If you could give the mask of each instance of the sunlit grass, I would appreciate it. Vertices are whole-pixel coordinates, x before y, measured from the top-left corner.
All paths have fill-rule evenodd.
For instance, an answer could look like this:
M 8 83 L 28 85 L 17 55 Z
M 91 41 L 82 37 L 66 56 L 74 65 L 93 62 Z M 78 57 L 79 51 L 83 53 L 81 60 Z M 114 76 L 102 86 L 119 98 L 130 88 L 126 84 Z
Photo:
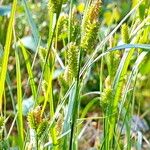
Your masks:
M 141 131 L 135 131 L 137 134 L 135 140 L 132 136 L 133 131 L 132 126 L 132 118 L 135 114 L 140 115 L 140 103 L 136 102 L 136 96 L 137 90 L 140 86 L 137 80 L 141 73 L 141 69 L 145 64 L 149 56 L 150 46 L 150 6 L 150 2 L 143 0 L 136 2 L 133 1 L 132 7 L 127 12 L 121 16 L 121 10 L 117 8 L 115 3 L 107 8 L 108 4 L 99 0 L 89 0 L 82 3 L 73 0 L 69 1 L 65 0 L 50 0 L 47 4 L 39 2 L 37 7 L 46 10 L 48 14 L 36 14 L 35 2 L 23 1 L 14 0 L 12 5 L 10 17 L 8 17 L 9 23 L 7 29 L 6 44 L 1 46 L 4 50 L 0 59 L 1 66 L 0 73 L 0 109 L 1 113 L 0 120 L 0 149 L 8 149 L 12 148 L 23 149 L 34 149 L 38 150 L 43 149 L 52 149 L 56 150 L 63 149 L 76 150 L 83 146 L 87 146 L 81 144 L 84 133 L 91 134 L 88 130 L 89 122 L 96 122 L 97 126 L 93 125 L 96 137 L 93 144 L 96 149 L 106 150 L 110 150 L 114 149 L 119 150 L 125 149 L 129 150 L 135 146 L 138 150 L 142 149 L 142 139 L 146 139 Z M 25 28 L 20 29 L 18 21 L 21 13 L 26 19 Z M 41 23 L 37 15 L 42 15 L 43 18 L 47 15 L 45 22 Z M 29 34 L 32 40 L 26 42 L 22 38 Z M 40 31 L 42 27 L 46 30 L 44 40 Z M 111 9 L 114 21 L 111 22 L 109 14 Z M 9 58 L 16 60 L 13 65 L 9 63 Z M 23 37 L 18 37 L 18 32 L 23 32 Z M 148 146 L 150 144 L 145 140 Z M 147 73 L 144 77 L 148 77 Z M 15 63 L 15 70 L 13 67 Z

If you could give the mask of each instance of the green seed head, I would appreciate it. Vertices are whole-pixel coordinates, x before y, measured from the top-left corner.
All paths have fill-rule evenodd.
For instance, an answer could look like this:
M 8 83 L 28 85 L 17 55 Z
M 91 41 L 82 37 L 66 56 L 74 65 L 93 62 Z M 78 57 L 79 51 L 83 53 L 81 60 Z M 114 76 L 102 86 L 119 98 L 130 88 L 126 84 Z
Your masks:
M 78 70 L 79 66 L 78 64 L 79 56 L 79 50 L 77 46 L 76 47 L 75 43 L 70 43 L 68 46 L 67 56 L 68 60 L 68 69 L 69 73 L 71 76 L 76 78 L 78 74 Z
M 66 38 L 67 38 L 68 24 L 68 15 L 63 13 L 63 15 L 62 13 L 58 20 L 57 32 L 58 36 L 58 40 L 60 41 Z
M 90 24 L 92 23 L 87 24 L 86 29 L 86 30 L 83 37 L 81 41 L 81 45 L 82 49 L 86 50 L 88 52 L 92 51 L 90 50 L 93 49 L 96 43 L 97 39 L 97 35 L 99 27 L 99 23 L 97 22 L 93 22 L 95 23 Z
M 121 30 L 122 39 L 124 43 L 129 43 L 129 33 L 127 24 L 123 24 Z
M 37 129 L 37 133 L 38 137 L 41 137 L 45 132 L 48 126 L 48 121 L 47 120 L 43 120 L 39 125 Z
M 82 30 L 81 45 L 82 49 L 83 49 L 89 52 L 92 48 L 93 49 L 97 40 L 97 35 L 100 23 L 99 25 L 99 11 L 101 4 L 101 0 L 95 0 L 85 13 L 84 18 L 83 16 L 82 26 Z
M 39 106 L 38 105 L 35 109 L 30 112 L 29 113 L 27 118 L 28 122 L 30 128 L 34 129 L 38 129 L 37 128 L 42 121 L 41 111 L 41 107 Z
M 59 82 L 61 89 L 61 95 L 63 96 L 67 91 L 69 87 L 68 79 L 67 81 L 64 76 L 60 75 L 62 76 L 59 76 Z
M 106 88 L 102 94 L 101 97 L 101 102 L 100 103 L 104 111 L 107 109 L 112 100 L 112 89 L 110 88 Z

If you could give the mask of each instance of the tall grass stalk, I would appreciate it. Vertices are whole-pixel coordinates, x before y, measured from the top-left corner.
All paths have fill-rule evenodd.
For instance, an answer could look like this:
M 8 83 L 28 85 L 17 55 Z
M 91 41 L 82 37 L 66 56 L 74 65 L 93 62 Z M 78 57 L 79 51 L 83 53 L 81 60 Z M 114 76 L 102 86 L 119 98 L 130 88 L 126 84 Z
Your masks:
M 20 63 L 19 54 L 18 56 L 18 52 L 16 49 L 15 53 L 16 63 L 16 69 L 17 85 L 17 106 L 18 112 L 17 110 L 18 116 L 17 120 L 18 126 L 17 125 L 18 129 L 18 136 L 20 149 L 23 149 L 24 139 L 24 130 L 23 132 L 24 128 L 23 125 L 23 121 L 22 106 L 22 89 L 21 76 Z
M 3 58 L 1 70 L 0 75 L 0 88 L 1 86 L 0 95 L 0 111 L 2 114 L 2 98 L 4 90 L 5 84 L 6 75 L 7 71 L 8 57 L 9 57 L 10 49 L 12 38 L 12 32 L 14 24 L 15 19 L 15 15 L 17 4 L 17 0 L 14 0 L 13 2 L 12 9 L 9 22 L 8 27 L 6 38 L 6 42 L 5 45 Z
M 32 73 L 32 68 L 29 58 L 27 51 L 23 45 L 21 44 L 22 53 L 25 60 L 25 62 L 27 70 L 29 77 L 29 81 L 32 92 L 32 93 L 34 100 L 35 100 L 37 92 L 36 86 L 34 80 L 33 71 Z

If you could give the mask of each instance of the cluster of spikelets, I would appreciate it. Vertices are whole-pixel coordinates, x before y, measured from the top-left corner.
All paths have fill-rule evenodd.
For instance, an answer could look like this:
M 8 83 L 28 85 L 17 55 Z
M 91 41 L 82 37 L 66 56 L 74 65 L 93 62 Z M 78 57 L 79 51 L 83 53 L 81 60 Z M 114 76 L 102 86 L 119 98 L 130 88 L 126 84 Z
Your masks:
M 44 63 L 45 59 L 44 58 L 46 57 L 47 49 L 42 47 L 40 47 L 38 53 L 38 54 L 40 58 L 42 63 Z
M 59 82 L 61 89 L 61 94 L 62 96 L 66 93 L 69 88 L 70 84 L 72 83 L 73 79 L 77 78 L 79 71 L 79 49 L 75 42 L 70 42 L 72 43 L 69 43 L 66 50 L 67 52 L 67 66 L 66 66 L 64 74 L 62 74 L 59 78 Z
M 111 101 L 113 101 L 113 92 L 111 87 L 111 83 L 110 80 L 112 80 L 114 76 L 115 75 L 110 73 L 111 76 L 108 76 L 105 81 L 105 88 L 101 95 L 101 101 L 100 103 L 105 113 L 106 109 L 110 106 Z M 127 24 L 125 23 L 124 23 L 121 28 L 121 37 L 123 42 L 128 44 L 129 42 L 130 44 L 129 28 Z M 139 36 L 137 36 L 136 42 L 143 43 L 143 44 L 147 43 L 150 29 L 148 26 L 143 32 L 139 32 Z M 109 60 L 113 66 L 112 71 L 112 72 L 116 72 L 114 70 L 118 69 L 116 67 L 118 66 L 119 58 L 119 53 L 115 53 L 117 52 L 109 54 L 111 55 L 111 58 L 110 56 Z M 109 47 L 111 48 L 115 46 L 117 45 L 111 44 L 114 45 Z M 114 56 L 113 58 L 112 56 L 113 54 Z
M 40 137 L 41 137 L 43 133 L 45 133 L 46 130 L 48 126 L 48 122 L 47 120 L 42 118 L 41 114 L 41 110 L 42 111 L 40 106 L 37 106 L 37 107 L 30 112 L 29 112 L 28 116 L 27 120 L 28 118 L 28 123 L 30 128 L 35 130 L 37 136 Z
M 107 108 L 110 106 L 111 102 L 113 99 L 113 95 L 112 91 L 113 93 L 111 86 L 110 76 L 108 76 L 105 80 L 105 88 L 101 95 L 101 97 L 100 104 L 104 112 L 106 112 Z
M 65 77 L 65 75 L 60 75 L 59 78 L 59 84 L 61 88 L 61 97 L 63 97 L 69 88 L 69 84 L 68 81 Z
M 144 30 L 142 27 L 140 30 L 139 30 L 135 37 L 135 42 L 142 44 L 146 44 L 149 43 L 150 36 L 149 32 L 150 34 L 149 30 L 150 32 L 150 28 L 149 26 L 145 26 Z M 122 25 L 121 31 L 122 41 L 125 43 L 130 43 L 129 30 L 129 28 L 127 24 L 126 23 Z M 146 12 L 143 14 L 145 15 L 144 18 L 148 18 L 150 13 L 150 9 L 148 8 L 147 10 L 144 4 L 143 4 L 139 6 L 144 7 Z M 142 9 L 143 8 L 139 9 L 139 13 L 141 14 Z M 140 20 L 142 18 L 140 14 L 139 16 Z M 150 20 L 149 18 L 147 21 L 148 23 Z
M 121 29 L 122 41 L 125 43 L 129 43 L 129 32 L 128 25 L 127 24 L 123 24 Z
M 79 42 L 78 43 L 79 39 L 81 40 L 80 43 L 80 47 L 84 50 L 88 52 L 93 49 L 97 41 L 97 35 L 99 27 L 99 11 L 101 3 L 101 0 L 94 0 L 85 13 L 84 17 L 83 17 L 81 29 L 79 27 L 79 23 L 77 20 L 75 13 L 73 13 L 72 18 L 71 25 L 72 29 L 71 36 L 71 40 L 72 42 L 67 45 L 67 50 L 66 48 L 67 53 L 66 56 L 67 54 L 66 61 L 67 59 L 66 67 L 64 75 L 60 76 L 59 81 L 61 88 L 61 93 L 63 96 L 68 89 L 70 84 L 74 78 L 77 78 L 79 71 L 79 46 L 77 46 Z M 64 31 L 69 27 L 65 24 L 67 24 L 67 20 L 68 16 L 64 17 L 62 17 L 59 19 L 58 26 L 58 33 L 61 35 L 60 33 L 63 33 L 62 29 Z M 81 39 L 76 36 L 80 35 L 79 34 L 81 30 Z M 64 28 L 65 25 L 65 30 L 63 28 Z
M 108 55 L 105 57 L 107 65 L 110 78 L 111 83 L 112 82 L 114 78 L 115 74 L 119 64 L 121 55 L 120 51 L 115 51 L 113 52 L 112 52 Z M 116 35 L 112 37 L 111 37 L 109 41 L 109 49 L 113 48 L 113 47 L 117 46 L 118 41 L 119 37 Z
M 68 20 L 69 18 L 67 14 L 63 13 L 62 13 L 59 18 L 58 21 L 57 29 L 58 41 L 60 41 L 66 39 L 68 34 L 67 31 L 68 33 Z
M 85 51 L 90 52 L 94 47 L 96 43 L 97 39 L 97 35 L 100 23 L 99 25 L 99 11 L 101 4 L 101 0 L 95 0 L 92 4 L 87 10 L 85 13 L 85 14 L 83 18 L 82 26 L 82 30 L 81 45 L 82 49 L 87 50 Z
M 68 46 L 67 53 L 68 68 L 68 71 L 71 77 L 75 77 L 76 78 L 78 74 L 79 64 L 79 50 L 75 43 L 71 42 Z
M 119 59 L 119 54 L 115 53 L 110 54 L 111 57 L 107 58 L 112 62 L 109 62 L 110 65 L 113 65 L 113 67 L 111 71 L 113 72 L 111 73 L 110 72 L 110 76 L 108 76 L 105 80 L 105 88 L 103 92 L 102 93 L 101 97 L 101 101 L 100 103 L 105 113 L 107 109 L 110 106 L 111 102 L 112 100 L 113 102 L 113 91 L 111 85 L 112 84 L 111 81 L 114 77 L 113 70 L 115 69 L 116 70 L 118 65 Z M 127 24 L 123 24 L 121 30 L 122 41 L 125 43 L 129 43 L 130 39 L 129 38 L 129 30 Z M 112 43 L 112 41 L 110 45 L 114 45 L 112 46 L 110 46 L 110 48 L 114 46 L 116 46 Z M 114 55 L 114 57 L 111 56 Z
M 145 28 L 141 33 L 140 35 L 139 33 L 139 43 L 142 44 L 149 44 L 150 42 L 150 26 L 149 26 L 145 27 Z M 150 23 L 150 18 L 149 21 Z
M 64 39 L 66 43 L 67 42 L 69 27 L 69 18 L 68 14 L 64 13 L 61 13 L 58 20 L 57 27 L 57 33 L 56 31 L 58 38 L 57 40 L 59 41 L 63 41 Z M 79 41 L 80 37 L 79 34 L 80 36 L 79 32 L 80 34 L 80 22 L 77 17 L 77 12 L 74 10 L 72 14 L 71 20 L 70 22 L 71 26 L 70 24 L 71 28 L 71 41 L 75 41 L 73 42 Z

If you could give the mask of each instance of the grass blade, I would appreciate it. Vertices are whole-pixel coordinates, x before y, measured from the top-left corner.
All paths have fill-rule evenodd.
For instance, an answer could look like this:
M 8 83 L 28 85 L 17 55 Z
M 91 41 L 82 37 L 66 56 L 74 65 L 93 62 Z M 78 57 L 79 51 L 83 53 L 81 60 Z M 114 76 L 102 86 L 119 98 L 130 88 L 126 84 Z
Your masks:
M 31 28 L 35 43 L 36 47 L 38 46 L 39 38 L 39 33 L 35 23 L 32 17 L 32 15 L 28 7 L 26 0 L 22 0 L 23 4 L 26 14 L 29 24 Z
M 36 86 L 34 80 L 34 76 L 33 75 L 31 63 L 30 64 L 29 58 L 27 52 L 27 51 L 23 45 L 21 43 L 20 47 L 21 46 L 23 56 L 24 56 L 26 66 L 29 77 L 29 80 L 32 92 L 34 99 L 35 100 L 37 92 Z
M 2 110 L 2 98 L 4 90 L 6 76 L 7 68 L 8 61 L 10 50 L 11 43 L 12 37 L 12 33 L 14 22 L 15 15 L 17 4 L 17 0 L 14 0 L 13 2 L 12 9 L 9 22 L 8 27 L 6 39 L 6 41 L 5 45 L 3 58 L 1 71 L 0 76 L 0 88 L 1 86 L 0 95 L 0 113 Z
M 15 51 L 16 65 L 16 69 L 17 85 L 17 102 L 18 106 L 17 104 L 18 108 L 18 119 L 17 117 L 18 121 L 18 127 L 19 143 L 20 149 L 24 148 L 23 147 L 24 138 L 23 131 L 24 127 L 23 126 L 23 122 L 22 107 L 22 89 L 21 76 L 20 63 L 19 56 L 17 51 Z

